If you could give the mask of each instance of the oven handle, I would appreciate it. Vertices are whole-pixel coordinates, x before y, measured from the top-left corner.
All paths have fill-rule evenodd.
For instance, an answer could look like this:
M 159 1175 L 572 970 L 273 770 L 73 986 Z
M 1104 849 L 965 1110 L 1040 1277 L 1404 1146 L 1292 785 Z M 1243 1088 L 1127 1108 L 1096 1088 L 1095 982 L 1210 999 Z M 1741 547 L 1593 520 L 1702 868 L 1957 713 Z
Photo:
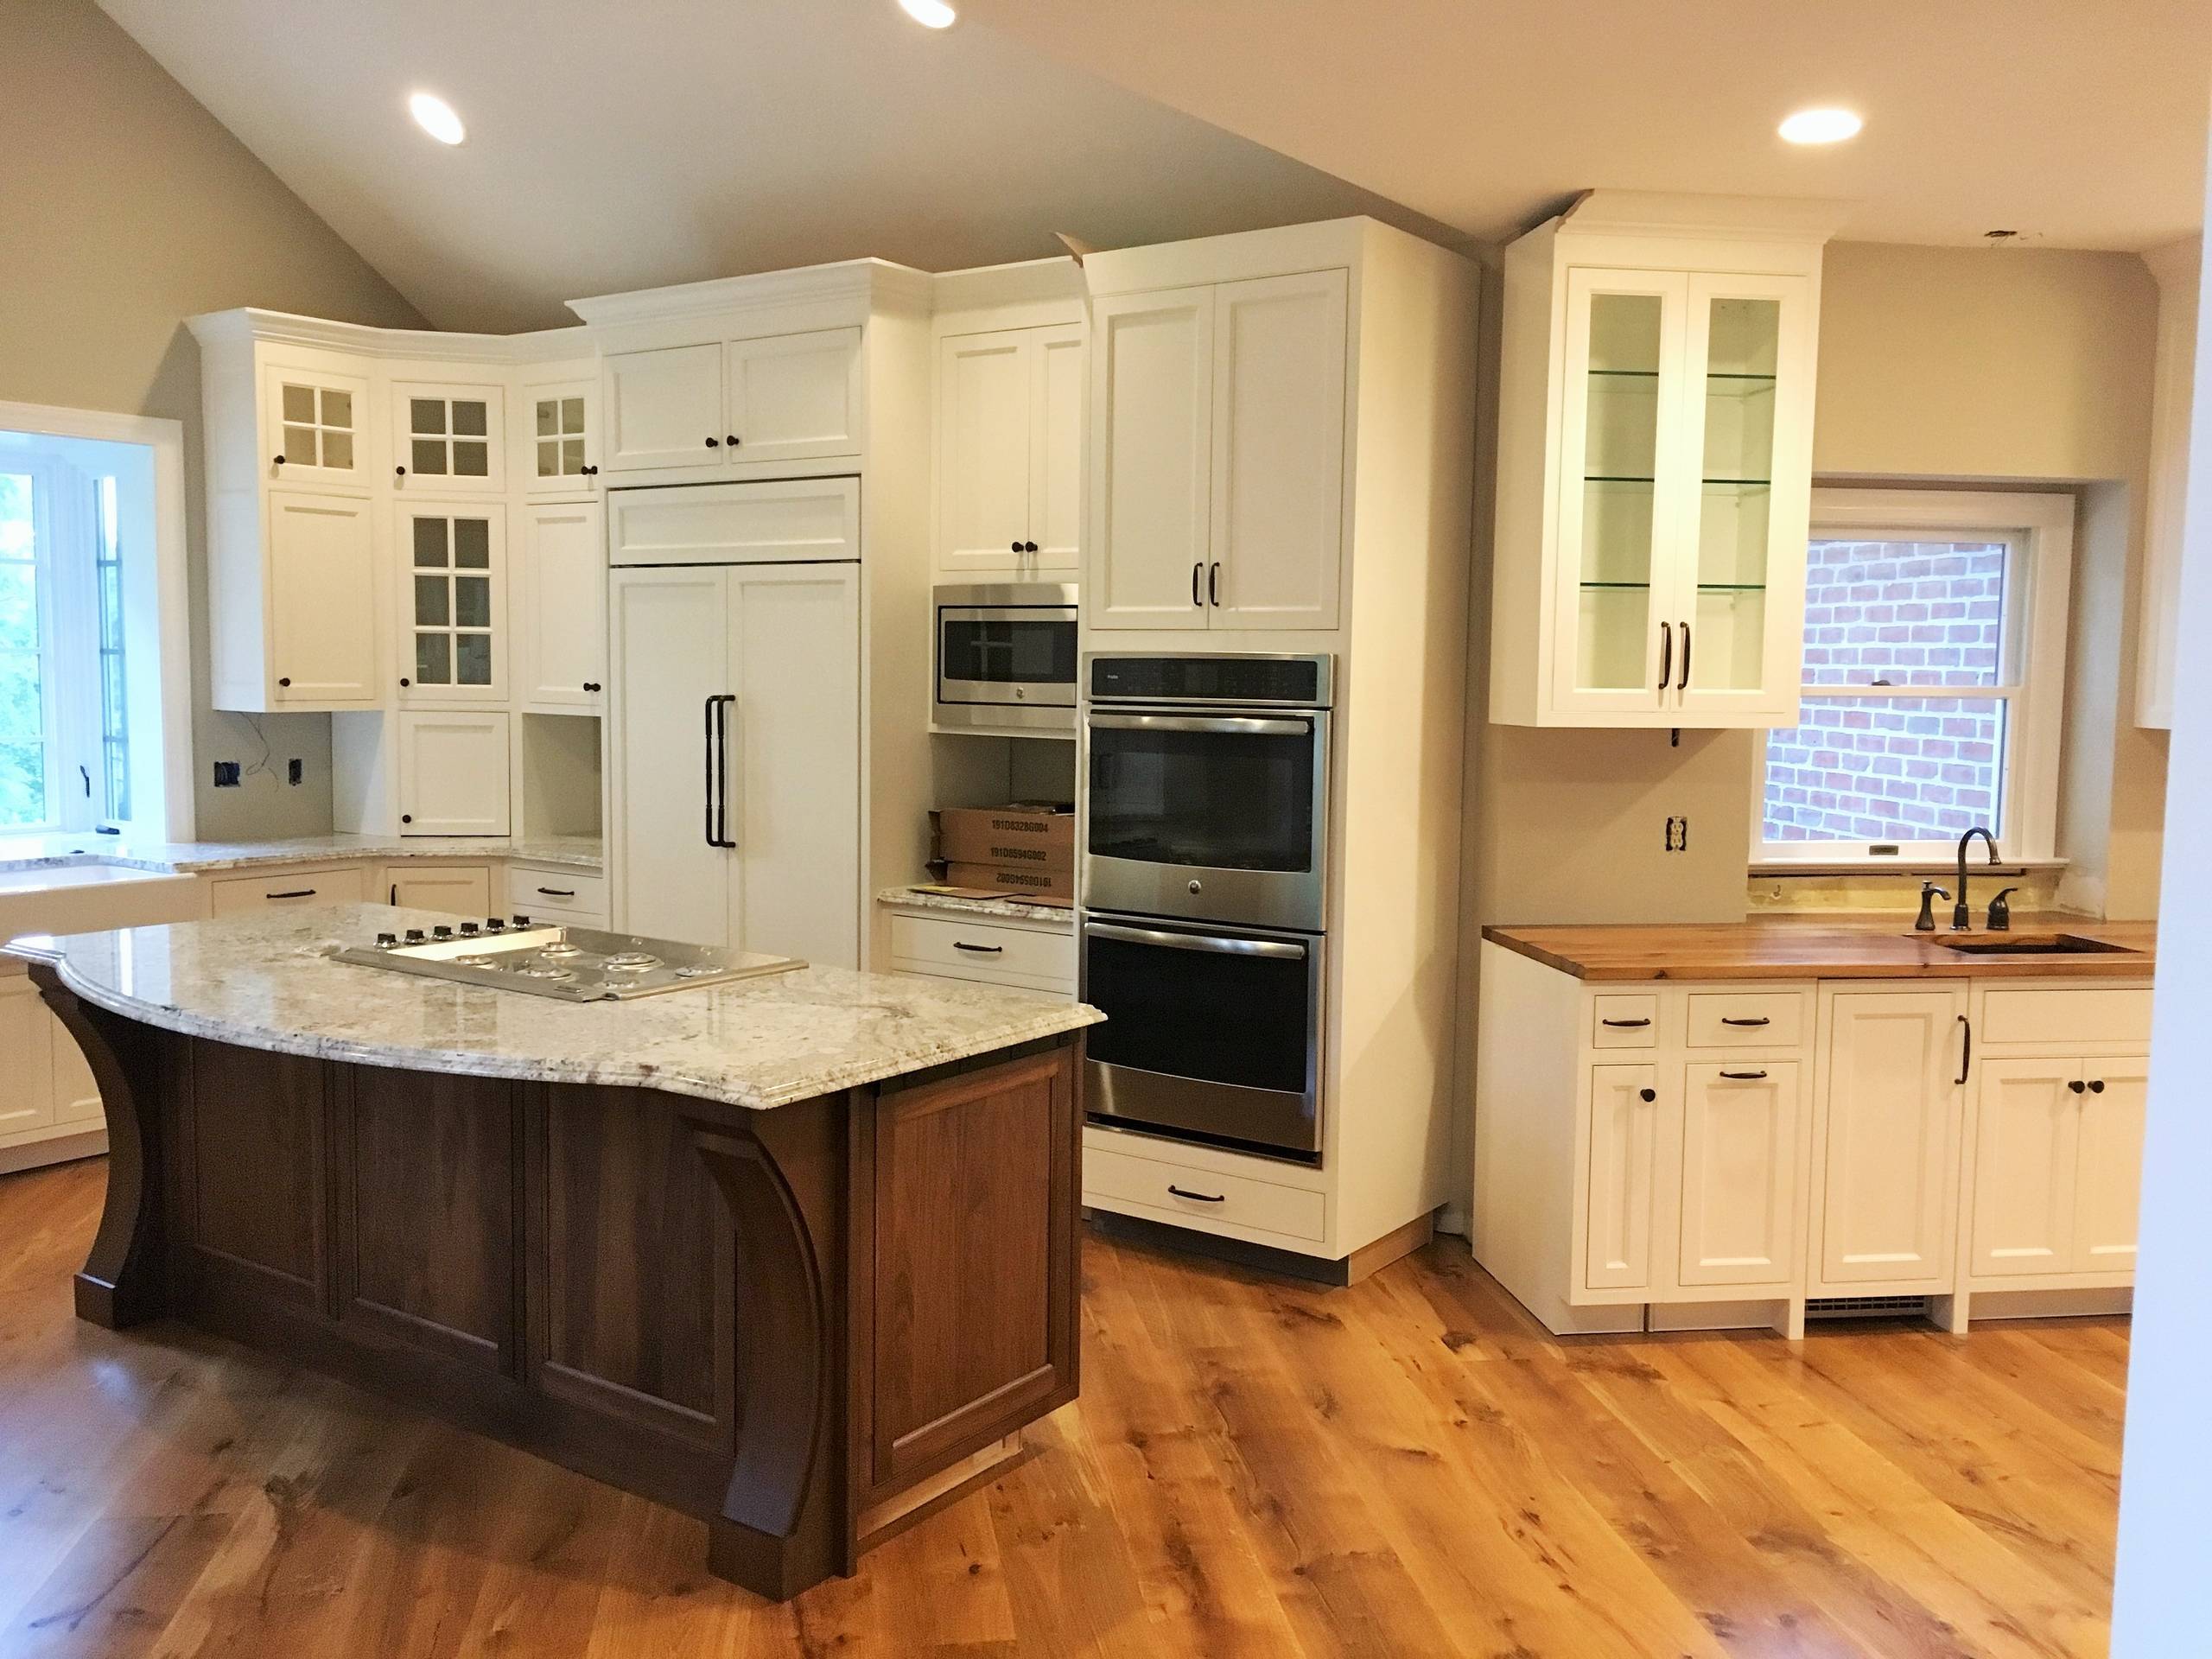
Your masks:
M 1275 959 L 1303 961 L 1308 957 L 1308 947 L 1301 944 L 1271 940 L 1230 938 L 1131 927 L 1115 924 L 1087 923 L 1084 929 L 1086 936 L 1136 944 L 1205 953 L 1238 955 Z
M 1247 717 L 1104 714 L 1093 710 L 1087 718 L 1092 728 L 1119 730 L 1142 730 L 1280 736 L 1307 736 L 1313 731 L 1310 720 Z

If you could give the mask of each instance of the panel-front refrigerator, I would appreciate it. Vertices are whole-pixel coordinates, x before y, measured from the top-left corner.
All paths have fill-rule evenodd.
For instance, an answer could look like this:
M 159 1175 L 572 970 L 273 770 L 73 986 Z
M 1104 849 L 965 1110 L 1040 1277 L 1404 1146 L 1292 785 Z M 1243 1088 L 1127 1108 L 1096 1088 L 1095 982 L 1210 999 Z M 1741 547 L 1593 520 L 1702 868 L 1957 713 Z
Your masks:
M 861 944 L 861 808 L 860 567 L 856 562 L 615 565 L 609 576 L 609 852 L 615 925 L 642 935 L 799 957 L 818 965 L 857 966 Z

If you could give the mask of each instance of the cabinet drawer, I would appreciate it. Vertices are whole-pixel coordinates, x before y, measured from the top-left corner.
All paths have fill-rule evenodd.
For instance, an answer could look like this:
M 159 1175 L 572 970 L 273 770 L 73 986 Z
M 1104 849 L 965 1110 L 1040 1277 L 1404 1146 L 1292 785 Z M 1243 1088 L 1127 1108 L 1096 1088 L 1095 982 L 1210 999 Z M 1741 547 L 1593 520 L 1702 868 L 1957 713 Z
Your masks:
M 1656 1046 L 1659 999 L 1656 994 L 1600 995 L 1592 997 L 1591 1045 L 1597 1048 L 1646 1048 Z
M 1800 992 L 1770 993 L 1710 992 L 1688 995 L 1685 1044 L 1694 1048 L 1798 1046 L 1804 1038 L 1806 994 Z
M 1042 981 L 1072 992 L 1076 972 L 1076 945 L 1073 935 L 944 918 L 894 915 L 891 925 L 892 953 L 900 967 L 958 976 L 1034 984 Z
M 1325 1235 L 1325 1197 L 1322 1192 L 1195 1168 L 1087 1146 L 1084 1154 L 1083 1190 L 1086 1202 L 1097 1199 L 1101 1207 L 1143 1211 L 1166 1219 L 1229 1224 L 1319 1242 Z
M 275 907 L 305 907 L 366 900 L 368 871 L 364 866 L 355 865 L 212 878 L 210 881 L 210 912 L 216 916 Z
M 1989 989 L 1983 995 L 1983 1028 L 1978 1034 L 1983 1044 L 2144 1046 L 2150 1042 L 2153 994 L 2148 987 L 2118 988 L 2058 988 L 2023 987 Z
M 606 878 L 601 874 L 560 868 L 509 865 L 506 883 L 506 908 L 512 912 L 535 916 L 542 914 L 564 919 L 573 916 L 602 919 L 608 915 Z
M 854 561 L 860 557 L 859 480 L 849 477 L 624 490 L 611 493 L 610 563 L 616 566 Z

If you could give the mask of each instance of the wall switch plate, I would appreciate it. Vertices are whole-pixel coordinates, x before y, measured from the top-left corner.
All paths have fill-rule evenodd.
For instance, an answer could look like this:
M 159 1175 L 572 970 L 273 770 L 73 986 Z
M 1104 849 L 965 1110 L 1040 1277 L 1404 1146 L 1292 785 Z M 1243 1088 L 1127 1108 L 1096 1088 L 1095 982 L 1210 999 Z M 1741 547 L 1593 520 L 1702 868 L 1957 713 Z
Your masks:
M 288 782 L 292 785 L 297 786 L 302 782 L 303 772 L 303 763 L 301 759 L 294 758 L 288 761 L 287 770 Z
M 213 786 L 218 787 L 237 787 L 241 784 L 240 763 L 234 761 L 219 761 L 213 762 Z

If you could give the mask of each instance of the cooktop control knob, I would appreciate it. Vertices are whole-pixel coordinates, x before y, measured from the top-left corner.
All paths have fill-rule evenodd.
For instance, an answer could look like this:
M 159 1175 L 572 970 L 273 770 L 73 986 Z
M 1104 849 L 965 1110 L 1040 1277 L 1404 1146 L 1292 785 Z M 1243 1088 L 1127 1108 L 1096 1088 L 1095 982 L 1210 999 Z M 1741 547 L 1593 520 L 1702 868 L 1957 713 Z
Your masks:
M 486 931 L 494 932 L 504 931 L 506 925 L 504 918 L 497 916 L 487 918 L 484 925 Z
M 416 944 L 423 942 L 425 937 L 423 931 L 418 928 L 410 928 L 406 930 L 404 938 L 408 944 Z
M 465 938 L 477 935 L 480 931 L 479 925 L 474 922 L 464 922 L 459 925 L 460 934 Z
M 531 924 L 531 918 L 526 915 L 518 913 L 512 917 L 512 925 L 517 927 L 528 927 Z
M 388 931 L 382 931 L 376 935 L 376 945 L 380 948 L 389 948 L 397 945 L 398 940 L 397 934 Z
M 453 927 L 446 925 L 437 925 L 433 927 L 432 935 L 435 939 L 444 940 L 453 937 Z

